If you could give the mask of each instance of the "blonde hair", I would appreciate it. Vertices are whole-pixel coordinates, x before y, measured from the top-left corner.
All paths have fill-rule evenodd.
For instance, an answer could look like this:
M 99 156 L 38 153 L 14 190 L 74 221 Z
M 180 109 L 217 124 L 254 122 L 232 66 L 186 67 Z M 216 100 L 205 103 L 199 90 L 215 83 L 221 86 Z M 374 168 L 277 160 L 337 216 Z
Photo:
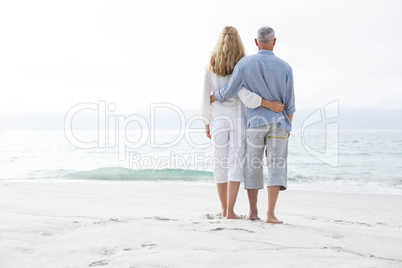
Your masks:
M 234 68 L 238 61 L 246 55 L 244 47 L 240 37 L 235 27 L 229 26 L 225 26 L 222 31 L 218 41 L 211 55 L 209 66 L 209 70 L 213 72 L 218 75 L 224 76 L 232 74 Z

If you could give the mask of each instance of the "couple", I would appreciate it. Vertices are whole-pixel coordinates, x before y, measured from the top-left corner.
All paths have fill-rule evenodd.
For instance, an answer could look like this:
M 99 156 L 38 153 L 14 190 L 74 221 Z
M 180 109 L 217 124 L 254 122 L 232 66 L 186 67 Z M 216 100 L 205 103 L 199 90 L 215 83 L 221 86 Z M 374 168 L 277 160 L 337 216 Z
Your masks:
M 268 169 L 268 202 L 267 223 L 283 223 L 275 217 L 275 207 L 280 190 L 287 189 L 287 164 L 288 142 L 295 105 L 292 68 L 287 63 L 274 55 L 273 51 L 276 41 L 274 30 L 270 27 L 261 27 L 258 31 L 255 43 L 259 50 L 257 54 L 246 57 L 245 50 L 237 30 L 233 27 L 227 26 L 223 30 L 213 51 L 205 74 L 203 92 L 202 114 L 205 121 L 206 135 L 211 138 L 214 149 L 214 158 L 217 162 L 213 172 L 222 208 L 222 216 L 232 220 L 241 218 L 233 212 L 240 184 L 244 179 L 244 186 L 247 190 L 250 207 L 249 220 L 259 220 L 257 206 L 258 189 L 264 189 L 263 168 L 263 157 L 265 152 Z

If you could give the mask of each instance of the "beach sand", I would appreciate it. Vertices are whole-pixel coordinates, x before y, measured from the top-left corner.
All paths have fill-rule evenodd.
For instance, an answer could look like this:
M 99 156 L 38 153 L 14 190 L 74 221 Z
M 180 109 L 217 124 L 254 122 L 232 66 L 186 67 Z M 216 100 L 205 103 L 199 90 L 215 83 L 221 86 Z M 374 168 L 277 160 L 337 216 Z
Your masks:
M 115 181 L 91 181 L 40 180 L 36 181 L 0 181 L 0 268 L 17 267 L 172 267 L 302 267 L 402 267 L 402 195 L 375 195 L 317 192 L 290 189 L 280 194 L 276 216 L 285 222 L 281 225 L 266 224 L 264 220 L 267 207 L 267 190 L 261 190 L 259 196 L 259 215 L 262 221 L 238 220 L 227 220 L 216 215 L 220 209 L 215 184 L 185 183 L 150 183 Z M 241 188 L 235 211 L 240 215 L 246 215 L 248 211 L 247 192 Z

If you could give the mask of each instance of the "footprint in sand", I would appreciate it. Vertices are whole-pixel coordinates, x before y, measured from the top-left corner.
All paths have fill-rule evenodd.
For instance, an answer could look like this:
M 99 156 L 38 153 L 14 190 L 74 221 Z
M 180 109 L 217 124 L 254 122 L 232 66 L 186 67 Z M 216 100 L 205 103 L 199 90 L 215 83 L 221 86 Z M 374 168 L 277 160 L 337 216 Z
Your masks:
M 97 266 L 101 266 L 106 265 L 109 263 L 107 260 L 99 260 L 101 261 L 91 262 L 93 263 L 89 264 L 89 267 Z
M 153 217 L 146 217 L 143 219 L 152 219 L 162 221 L 177 221 L 177 219 L 172 219 L 164 217 L 155 216 Z
M 219 227 L 217 228 L 212 229 L 209 231 L 217 231 L 228 230 L 232 230 L 245 231 L 251 233 L 255 233 L 255 231 L 250 230 L 242 228 L 231 228 Z
M 44 236 L 53 236 L 53 234 L 51 232 L 47 231 L 43 231 L 39 232 L 39 235 Z
M 127 251 L 137 250 L 134 248 L 125 248 L 122 250 Z
M 151 249 L 158 246 L 157 244 L 149 243 L 141 243 L 141 245 L 144 249 L 145 248 Z
M 205 213 L 207 214 L 204 214 L 203 213 L 202 218 L 207 219 L 221 219 L 223 218 L 221 213 L 218 213 L 214 215 L 209 213 Z
M 113 248 L 106 248 L 104 247 L 100 249 L 98 253 L 98 254 L 103 255 L 109 256 L 115 254 L 116 250 Z
M 115 218 L 110 218 L 106 220 L 102 219 L 100 221 L 94 222 L 92 223 L 95 224 L 106 224 L 112 222 L 120 222 L 119 219 Z

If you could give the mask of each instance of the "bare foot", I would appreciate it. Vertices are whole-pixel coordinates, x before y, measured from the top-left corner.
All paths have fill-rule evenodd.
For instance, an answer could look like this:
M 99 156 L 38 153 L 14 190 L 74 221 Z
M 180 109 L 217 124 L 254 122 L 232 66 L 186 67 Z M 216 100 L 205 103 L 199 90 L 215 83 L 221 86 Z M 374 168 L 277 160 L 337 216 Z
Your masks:
M 281 224 L 284 222 L 279 220 L 278 220 L 275 215 L 271 215 L 273 216 L 267 216 L 267 218 L 266 223 Z
M 258 212 L 257 210 L 253 211 L 250 210 L 249 215 L 249 219 L 252 220 L 259 220 L 260 218 L 258 216 Z
M 227 213 L 225 212 L 227 211 L 222 209 L 222 212 L 218 213 L 216 213 L 216 216 L 221 217 L 226 217 Z
M 233 212 L 228 212 L 226 218 L 227 219 L 241 219 L 243 218 L 239 216 Z
M 228 210 L 224 209 L 222 211 L 222 216 L 225 217 L 227 216 L 227 211 Z

